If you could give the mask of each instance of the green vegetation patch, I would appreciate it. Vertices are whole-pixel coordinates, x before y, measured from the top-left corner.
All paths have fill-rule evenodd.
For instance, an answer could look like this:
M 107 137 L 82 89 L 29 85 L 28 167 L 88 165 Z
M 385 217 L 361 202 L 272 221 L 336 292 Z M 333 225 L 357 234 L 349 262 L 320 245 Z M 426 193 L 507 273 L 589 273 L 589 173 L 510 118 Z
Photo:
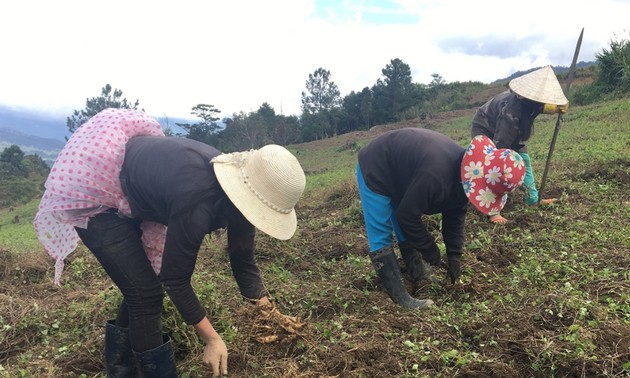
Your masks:
M 285 242 L 258 233 L 256 257 L 272 299 L 281 312 L 297 317 L 305 325 L 299 334 L 283 335 L 274 342 L 262 343 L 255 338 L 262 320 L 252 314 L 252 306 L 238 294 L 225 251 L 226 235 L 222 230 L 206 237 L 192 282 L 214 325 L 224 337 L 230 351 L 230 375 L 253 377 L 451 377 L 455 376 L 542 377 L 617 377 L 630 375 L 630 247 L 629 134 L 630 114 L 627 99 L 571 108 L 562 123 L 544 195 L 561 197 L 561 203 L 546 207 L 525 207 L 521 190 L 510 196 L 504 214 L 511 222 L 506 225 L 493 225 L 471 208 L 466 221 L 466 245 L 462 262 L 463 284 L 454 287 L 428 283 L 414 292 L 415 297 L 432 299 L 437 306 L 425 311 L 407 311 L 395 306 L 379 285 L 371 265 L 354 174 L 357 150 L 380 132 L 399 127 L 427 127 L 445 133 L 464 146 L 467 142 L 472 112 L 453 112 L 389 125 L 289 147 L 299 159 L 307 175 L 307 190 L 297 209 L 299 224 L 295 237 Z M 34 202 L 0 213 L 0 376 L 104 377 L 101 353 L 104 321 L 114 316 L 120 296 L 91 254 L 82 247 L 68 259 L 61 288 L 52 284 L 53 262 L 39 248 L 30 225 L 38 204 Z M 203 345 L 167 299 L 163 321 L 165 331 L 173 337 L 179 372 L 182 377 L 209 376 L 202 362 Z M 542 174 L 556 117 L 544 115 L 537 119 L 535 132 L 528 146 L 538 182 Z M 442 246 L 438 216 L 426 217 L 430 230 Z M 14 213 L 20 215 L 20 225 L 10 222 Z M 443 278 L 445 270 L 437 267 L 434 274 Z

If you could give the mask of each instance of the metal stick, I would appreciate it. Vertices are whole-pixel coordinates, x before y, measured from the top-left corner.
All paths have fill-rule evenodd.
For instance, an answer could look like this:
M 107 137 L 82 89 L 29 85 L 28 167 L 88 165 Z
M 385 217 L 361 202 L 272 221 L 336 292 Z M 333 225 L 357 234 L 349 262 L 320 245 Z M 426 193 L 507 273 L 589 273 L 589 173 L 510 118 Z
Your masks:
M 538 192 L 539 194 L 538 204 L 541 203 L 543 190 L 545 186 L 548 173 L 550 166 L 552 156 L 559 131 L 562 121 L 562 113 L 559 113 L 556 122 L 553 136 L 551 141 L 546 163 L 542 178 L 540 187 Z M 568 98 L 569 90 L 575 74 L 576 66 L 582 41 L 584 31 L 584 27 L 579 36 L 573 58 L 563 90 L 566 98 Z

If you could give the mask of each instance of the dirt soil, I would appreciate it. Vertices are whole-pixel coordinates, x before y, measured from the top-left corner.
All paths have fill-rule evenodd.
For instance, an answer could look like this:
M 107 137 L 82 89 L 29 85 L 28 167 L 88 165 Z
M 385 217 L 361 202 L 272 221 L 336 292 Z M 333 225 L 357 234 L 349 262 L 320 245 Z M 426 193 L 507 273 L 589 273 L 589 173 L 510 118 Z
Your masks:
M 370 280 L 339 277 L 333 282 L 308 282 L 295 289 L 295 297 L 307 298 L 313 295 L 313 286 L 334 287 L 337 296 L 354 299 L 348 307 L 341 307 L 333 301 L 321 302 L 304 322 L 300 333 L 288 333 L 280 327 L 276 327 L 279 342 L 262 345 L 252 338 L 237 347 L 232 357 L 237 371 L 248 371 L 250 358 L 280 360 L 278 370 L 269 369 L 268 376 L 305 377 L 386 377 L 419 376 L 496 377 L 548 377 L 549 369 L 535 370 L 536 353 L 551 352 L 553 344 L 559 333 L 576 324 L 577 315 L 569 313 L 561 307 L 561 298 L 555 293 L 541 293 L 541 297 L 529 299 L 531 303 L 519 303 L 515 308 L 495 307 L 491 319 L 472 319 L 459 329 L 434 322 L 431 310 L 421 314 L 394 309 L 376 278 Z M 494 244 L 493 248 L 481 248 L 468 257 L 464 269 L 475 272 L 470 282 L 438 288 L 428 282 L 415 290 L 414 297 L 432 298 L 436 303 L 490 301 L 495 294 L 515 291 L 510 285 L 502 286 L 481 277 L 510 275 L 510 268 L 521 259 L 520 251 Z M 602 321 L 602 326 L 589 337 L 594 340 L 593 357 L 559 362 L 554 374 L 558 377 L 624 376 L 619 367 L 630 360 L 630 324 L 617 320 L 603 322 L 605 315 L 594 312 L 591 319 Z M 303 231 L 301 238 L 309 241 L 310 248 L 303 252 L 310 263 L 285 266 L 296 277 L 304 276 L 302 272 L 331 260 L 340 260 L 353 256 L 366 259 L 368 248 L 365 240 L 357 242 L 345 230 L 332 227 Z M 456 348 L 462 341 L 484 356 L 484 362 L 471 364 L 445 372 L 445 366 L 452 368 L 457 362 L 431 358 L 417 374 L 411 373 L 401 363 L 400 347 L 390 335 L 408 332 L 411 330 L 434 342 L 417 353 L 435 357 L 450 347 Z M 504 212 L 514 212 L 508 225 L 495 228 L 477 212 L 470 211 L 467 220 L 467 232 L 474 235 L 481 228 L 492 238 L 505 233 L 517 234 L 524 229 L 532 230 L 533 238 L 546 238 L 545 213 L 523 213 L 517 211 L 521 198 L 508 201 Z M 306 145 L 341 147 L 358 139 L 374 137 L 385 131 L 406 127 L 417 127 L 419 123 L 428 128 L 450 119 L 474 115 L 475 108 L 436 114 L 432 119 L 406 121 L 342 135 L 335 138 L 310 142 Z M 322 203 L 301 205 L 298 211 L 301 225 L 316 219 L 326 219 L 339 213 L 339 208 L 349 207 L 358 196 L 355 191 L 350 190 Z M 321 330 L 312 325 L 327 322 L 341 328 L 354 339 L 351 343 L 333 342 L 323 339 Z M 602 285 L 597 282 L 585 282 L 589 292 L 602 294 L 606 292 L 630 292 L 630 283 L 623 281 L 616 286 Z M 598 171 L 584 173 L 583 179 L 599 177 L 603 172 L 607 177 L 616 176 L 624 186 L 630 184 L 630 177 L 621 170 L 603 166 Z M 620 271 L 630 270 L 629 250 L 610 248 L 606 259 L 621 262 Z M 235 322 L 245 326 L 246 333 L 255 334 L 260 327 L 256 316 L 245 310 Z M 549 197 L 561 197 L 564 191 L 551 185 L 545 194 Z M 435 235 L 439 235 L 437 223 L 432 224 L 427 220 Z M 571 193 L 573 201 L 580 202 L 579 193 Z M 281 303 L 287 312 L 291 312 L 291 303 Z M 618 167 L 623 162 L 615 161 L 609 166 Z M 492 347 L 483 341 L 491 341 L 497 344 Z M 444 269 L 438 270 L 436 275 L 445 274 Z M 547 338 L 549 345 L 540 344 Z M 369 292 L 369 300 L 363 296 Z
M 553 340 L 559 331 L 571 326 L 576 320 L 576 314 L 562 314 L 561 299 L 552 293 L 546 294 L 539 305 L 520 304 L 518 312 L 509 307 L 495 308 L 491 321 L 471 319 L 462 329 L 454 329 L 433 321 L 434 312 L 418 313 L 393 308 L 389 299 L 376 279 L 372 281 L 339 277 L 333 282 L 308 283 L 295 290 L 295 296 L 307 298 L 313 295 L 313 284 L 323 287 L 337 287 L 335 292 L 338 297 L 354 299 L 348 308 L 329 300 L 321 302 L 308 318 L 301 320 L 302 328 L 294 333 L 279 325 L 269 324 L 267 317 L 258 317 L 256 309 L 250 306 L 237 311 L 234 322 L 240 325 L 243 335 L 236 342 L 231 358 L 233 371 L 252 372 L 251 361 L 274 359 L 276 368 L 269 368 L 266 377 L 367 377 L 444 376 L 446 366 L 452 367 L 456 362 L 430 358 L 420 374 L 411 376 L 401 362 L 400 346 L 391 335 L 413 331 L 427 339 L 436 341 L 417 353 L 435 356 L 463 341 L 466 345 L 473 345 L 479 354 L 483 354 L 486 362 L 463 366 L 451 375 L 459 377 L 547 377 L 549 372 L 532 370 L 532 350 L 544 350 L 545 346 L 540 344 L 541 339 Z M 510 267 L 519 260 L 518 251 L 498 247 L 494 249 L 483 249 L 467 259 L 465 270 L 475 271 L 472 281 L 439 289 L 427 282 L 415 291 L 414 296 L 421 298 L 432 298 L 436 303 L 488 301 L 497 293 L 515 291 L 511 286 L 500 287 L 494 283 L 474 278 L 510 274 Z M 603 356 L 627 360 L 630 346 L 630 324 L 618 321 L 605 324 L 592 336 L 599 359 L 582 359 L 562 364 L 557 371 L 557 377 L 602 377 L 608 363 Z M 312 240 L 317 248 L 307 252 L 310 262 L 308 266 L 288 265 L 295 277 L 301 276 L 303 271 L 326 261 L 343 259 L 352 256 L 365 258 L 369 249 L 365 246 L 348 248 L 348 234 L 342 233 L 336 234 L 327 229 L 323 232 L 326 236 L 308 233 L 302 237 Z M 314 324 L 326 323 L 342 328 L 345 333 L 352 336 L 352 343 L 330 342 Z M 504 229 L 497 229 L 496 233 L 513 232 L 544 222 L 544 218 L 517 217 Z M 321 218 L 335 212 L 336 206 L 299 208 L 304 219 Z M 259 340 L 260 329 L 265 329 L 267 335 L 275 335 L 274 342 L 264 343 Z M 590 291 L 595 292 L 614 289 L 597 286 L 598 282 L 592 282 Z M 485 222 L 480 216 L 471 213 L 469 223 Z M 483 340 L 493 340 L 499 344 L 491 348 Z M 287 312 L 291 312 L 291 304 L 281 303 Z M 627 291 L 630 287 L 626 282 L 619 289 Z M 364 297 L 365 292 L 369 293 L 369 299 Z

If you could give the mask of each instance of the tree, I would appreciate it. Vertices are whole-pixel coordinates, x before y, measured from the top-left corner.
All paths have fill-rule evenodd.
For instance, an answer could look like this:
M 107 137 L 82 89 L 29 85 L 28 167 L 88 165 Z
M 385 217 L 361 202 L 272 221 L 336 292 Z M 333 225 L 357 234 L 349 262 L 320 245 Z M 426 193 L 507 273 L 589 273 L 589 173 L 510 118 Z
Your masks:
M 630 92 L 630 40 L 622 37 L 616 37 L 618 38 L 609 42 L 609 49 L 605 48 L 599 53 L 596 56 L 599 68 L 599 74 L 595 84 L 607 92 L 619 91 L 623 93 Z
M 305 141 L 336 135 L 341 103 L 342 103 L 340 93 L 338 88 L 334 82 L 330 80 L 330 71 L 326 70 L 322 68 L 318 68 L 313 74 L 309 74 L 309 78 L 306 82 L 307 92 L 302 92 L 302 99 L 301 134 L 302 140 Z
M 345 119 L 341 124 L 346 126 L 339 129 L 339 133 L 344 133 L 356 130 L 367 129 L 371 126 L 372 100 L 372 92 L 367 86 L 360 92 L 350 91 L 352 92 L 343 98 L 343 107 L 345 114 Z
M 302 111 L 305 113 L 315 114 L 322 111 L 326 111 L 341 106 L 341 98 L 339 90 L 336 84 L 330 80 L 331 72 L 322 68 L 318 68 L 313 74 L 309 74 L 309 78 L 306 83 L 307 92 L 302 92 Z
M 0 178 L 15 177 L 26 177 L 27 173 L 22 164 L 25 155 L 18 145 L 11 145 L 3 150 L 3 151 L 0 155 Z
M 300 133 L 302 141 L 309 141 L 331 137 L 337 134 L 337 126 L 341 118 L 341 110 L 336 108 L 328 111 L 323 111 L 311 114 L 312 113 L 303 113 L 300 122 Z
M 265 134 L 270 137 L 275 127 L 277 119 L 277 116 L 274 109 L 265 101 L 259 108 L 256 113 L 261 119 L 264 124 L 265 130 Z
M 295 116 L 288 116 L 280 115 L 276 117 L 273 129 L 270 134 L 269 137 L 277 144 L 285 146 L 297 142 L 299 139 L 299 119 Z
M 432 80 L 430 84 L 429 85 L 430 88 L 439 88 L 443 87 L 446 83 L 445 79 L 440 75 L 436 73 L 432 73 L 434 74 L 431 74 Z
M 192 108 L 191 113 L 202 119 L 201 125 L 208 128 L 210 133 L 212 134 L 216 133 L 220 126 L 217 122 L 220 118 L 214 115 L 220 114 L 220 110 L 215 108 L 214 105 L 204 104 L 199 104 Z
M 276 114 L 274 108 L 270 106 L 267 102 L 264 102 L 259 108 L 256 113 L 262 117 L 268 124 L 272 124 L 275 120 Z
M 220 113 L 220 110 L 215 108 L 214 105 L 206 104 L 198 104 L 192 108 L 191 113 L 201 119 L 201 122 L 190 124 L 176 123 L 176 125 L 186 130 L 187 132 L 187 138 L 199 141 L 208 144 L 212 144 L 216 136 L 215 134 L 220 130 L 221 126 L 217 122 L 220 118 L 216 116 Z
M 126 98 L 122 98 L 123 92 L 119 89 L 114 89 L 112 93 L 112 88 L 108 83 L 101 91 L 101 96 L 88 99 L 86 99 L 86 105 L 85 109 L 79 110 L 74 110 L 73 114 L 69 117 L 67 117 L 67 124 L 68 130 L 72 133 L 79 127 L 92 117 L 101 111 L 108 108 L 120 108 L 137 110 L 139 105 L 139 100 L 137 100 L 133 103 L 129 102 Z
M 247 114 L 241 112 L 232 116 L 228 121 L 224 130 L 220 133 L 221 141 L 221 148 L 223 152 L 236 151 L 240 151 L 259 148 L 263 146 L 267 140 L 267 134 L 265 121 L 259 113 L 253 113 Z
M 374 99 L 373 103 L 374 117 L 374 123 L 385 123 L 395 121 L 402 119 L 406 110 L 417 104 L 420 100 L 419 95 L 414 84 L 413 85 L 410 67 L 400 59 L 397 58 L 392 60 L 382 71 L 384 79 L 378 79 L 376 84 L 372 89 Z
M 27 173 L 29 177 L 45 177 L 49 174 L 50 170 L 49 166 L 46 163 L 39 155 L 35 154 L 31 155 L 25 155 L 23 160 L 22 165 Z
M 22 166 L 21 165 L 25 155 L 23 151 L 21 150 L 19 146 L 15 145 L 11 145 L 3 150 L 3 151 L 0 155 L 0 161 L 8 163 L 16 167 Z
M 296 142 L 299 137 L 299 123 L 297 117 L 291 116 L 277 115 L 273 107 L 272 107 L 265 101 L 255 113 L 258 117 L 259 116 L 265 127 L 265 138 L 266 142 L 279 144 L 280 145 L 285 145 Z

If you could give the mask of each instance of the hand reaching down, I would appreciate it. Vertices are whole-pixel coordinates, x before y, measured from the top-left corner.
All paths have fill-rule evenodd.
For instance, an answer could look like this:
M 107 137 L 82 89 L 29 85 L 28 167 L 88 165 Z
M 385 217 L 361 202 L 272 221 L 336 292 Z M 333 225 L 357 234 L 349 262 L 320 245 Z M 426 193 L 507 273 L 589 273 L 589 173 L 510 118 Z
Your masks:
M 219 337 L 208 340 L 204 349 L 203 362 L 211 368 L 213 376 L 216 377 L 227 376 L 228 372 L 228 354 L 226 345 L 222 339 Z

